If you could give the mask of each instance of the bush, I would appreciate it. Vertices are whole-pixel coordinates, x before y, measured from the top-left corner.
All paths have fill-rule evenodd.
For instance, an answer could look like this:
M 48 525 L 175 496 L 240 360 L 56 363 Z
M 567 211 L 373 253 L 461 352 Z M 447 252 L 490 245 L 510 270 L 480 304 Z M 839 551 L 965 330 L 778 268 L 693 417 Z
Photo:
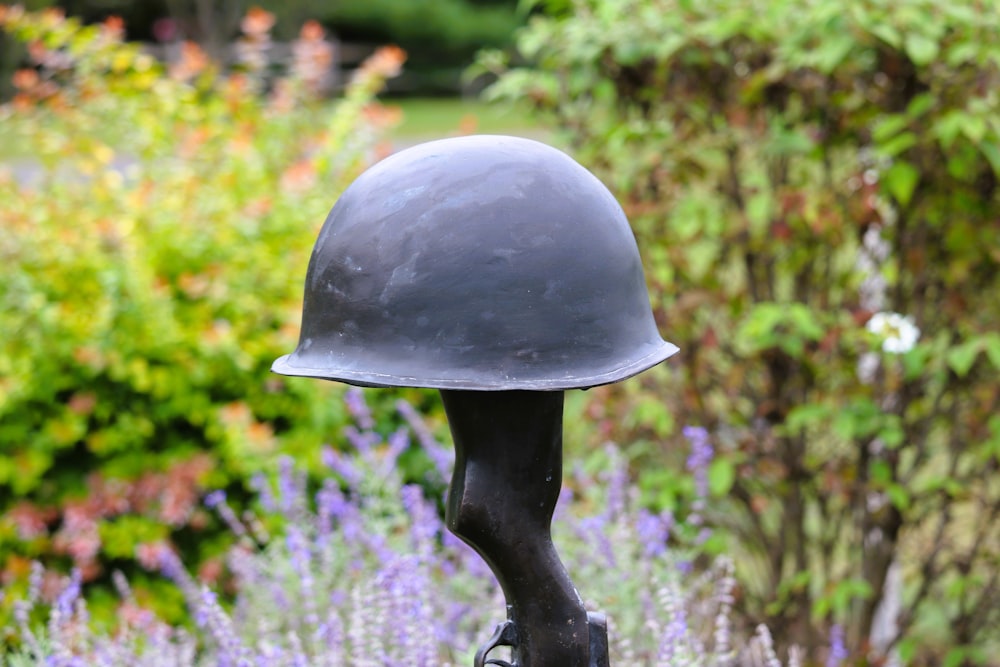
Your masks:
M 268 372 L 271 361 L 295 346 L 301 294 L 310 245 L 332 201 L 374 155 L 379 132 L 392 117 L 372 102 L 384 79 L 397 73 L 404 54 L 393 48 L 376 53 L 335 106 L 319 104 L 309 96 L 309 80 L 298 70 L 263 93 L 263 73 L 246 65 L 241 72 L 223 74 L 193 45 L 185 45 L 183 61 L 166 68 L 122 39 L 119 21 L 86 27 L 51 10 L 37 15 L 0 5 L 0 28 L 26 45 L 37 66 L 17 72 L 18 96 L 0 109 L 4 134 L 19 141 L 32 160 L 21 174 L 9 169 L 0 180 L 0 331 L 0 513 L 0 548 L 6 578 L 26 570 L 29 557 L 55 564 L 70 562 L 90 581 L 115 561 L 130 560 L 138 546 L 172 538 L 193 561 L 222 548 L 198 499 L 205 486 L 228 487 L 238 498 L 248 478 L 283 452 L 318 466 L 318 444 L 337 433 L 345 415 L 333 398 L 340 390 L 317 382 L 288 382 Z
M 11 667 L 79 665 L 173 667 L 232 664 L 307 665 L 339 667 L 407 664 L 422 667 L 471 664 L 475 649 L 503 616 L 503 596 L 483 560 L 445 529 L 435 502 L 426 500 L 419 487 L 403 483 L 397 459 L 413 435 L 404 428 L 385 438 L 363 426 L 371 423 L 359 390 L 351 390 L 350 404 L 358 421 L 353 440 L 361 446 L 346 455 L 327 449 L 328 478 L 318 491 L 308 492 L 304 474 L 286 460 L 276 484 L 260 486 L 261 516 L 240 521 L 219 492 L 206 501 L 227 521 L 240 541 L 226 557 L 237 592 L 231 608 L 218 588 L 192 578 L 173 551 L 162 544 L 152 563 L 179 584 L 195 624 L 191 630 L 167 626 L 143 610 L 120 576 L 119 627 L 111 634 L 89 629 L 77 574 L 51 588 L 45 627 L 30 622 L 31 606 L 40 602 L 45 576 L 36 566 L 30 592 L 16 603 L 20 626 L 13 630 L 22 642 L 5 657 Z M 585 594 L 595 596 L 589 604 L 610 614 L 612 661 L 615 665 L 780 665 L 764 628 L 748 641 L 731 634 L 728 617 L 734 591 L 730 564 L 723 559 L 711 570 L 694 578 L 681 553 L 666 552 L 662 541 L 669 524 L 640 510 L 634 503 L 623 458 L 610 446 L 595 462 L 599 476 L 578 468 L 557 510 L 557 541 Z M 439 483 L 451 472 L 451 451 L 427 436 L 427 429 L 406 403 L 399 407 L 416 431 L 426 456 L 439 464 L 432 473 Z M 269 535 L 266 525 L 280 525 L 280 532 Z
M 439 94 L 453 94 L 460 88 L 461 70 L 473 61 L 477 50 L 488 47 L 497 48 L 509 45 L 514 31 L 523 22 L 512 2 L 483 3 L 479 5 L 463 0 L 370 0 L 364 3 L 333 3 L 321 18 L 342 39 L 348 42 L 397 43 L 411 54 L 410 66 L 399 82 L 393 82 L 392 88 L 404 93 Z
M 593 411 L 607 423 L 607 432 L 639 450 L 668 449 L 675 440 L 674 422 L 708 424 L 719 454 L 714 486 L 728 498 L 719 502 L 751 616 L 764 611 L 783 639 L 813 647 L 840 624 L 856 653 L 877 661 L 895 652 L 912 664 L 996 664 L 1000 623 L 1000 520 L 998 384 L 1000 300 L 1000 95 L 1000 11 L 982 2 L 746 0 L 731 2 L 576 0 L 553 3 L 557 14 L 537 17 L 516 40 L 526 67 L 510 68 L 499 53 L 483 55 L 481 65 L 502 74 L 491 95 L 529 101 L 561 126 L 574 154 L 616 190 L 635 225 L 662 331 L 683 350 L 672 370 L 596 393 Z M 686 492 L 668 471 L 644 474 L 649 501 L 673 507 Z

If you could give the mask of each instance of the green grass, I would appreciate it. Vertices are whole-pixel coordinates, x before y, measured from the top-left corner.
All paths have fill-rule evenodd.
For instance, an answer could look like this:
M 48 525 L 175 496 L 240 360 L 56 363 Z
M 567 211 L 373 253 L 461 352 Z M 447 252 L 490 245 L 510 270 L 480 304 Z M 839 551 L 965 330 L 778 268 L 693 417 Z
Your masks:
M 402 142 L 414 142 L 462 134 L 507 134 L 544 140 L 551 134 L 551 130 L 539 124 L 526 109 L 498 103 L 492 104 L 475 99 L 457 98 L 406 98 L 386 100 L 386 104 L 400 107 L 403 113 L 402 121 L 391 133 L 392 140 Z

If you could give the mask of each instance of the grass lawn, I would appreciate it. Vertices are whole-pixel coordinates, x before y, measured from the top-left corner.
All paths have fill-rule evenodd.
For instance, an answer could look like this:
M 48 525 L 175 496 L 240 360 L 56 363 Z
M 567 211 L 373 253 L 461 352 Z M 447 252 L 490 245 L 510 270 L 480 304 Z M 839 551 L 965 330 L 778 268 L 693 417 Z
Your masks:
M 399 107 L 403 113 L 402 121 L 391 133 L 392 140 L 405 144 L 462 134 L 506 134 L 546 140 L 552 132 L 533 119 L 527 109 L 499 103 L 490 104 L 477 99 L 453 98 L 404 98 L 385 100 L 385 104 Z

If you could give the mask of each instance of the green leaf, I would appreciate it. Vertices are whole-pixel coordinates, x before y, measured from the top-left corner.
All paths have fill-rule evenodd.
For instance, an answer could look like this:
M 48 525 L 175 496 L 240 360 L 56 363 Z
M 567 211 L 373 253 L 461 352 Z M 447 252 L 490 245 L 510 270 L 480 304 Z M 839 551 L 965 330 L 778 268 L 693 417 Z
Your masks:
M 886 489 L 886 494 L 893 505 L 901 512 L 905 511 L 910 507 L 911 501 L 909 493 L 902 485 L 896 484 L 890 484 Z
M 794 331 L 807 339 L 814 341 L 822 340 L 825 330 L 818 320 L 815 313 L 806 305 L 797 303 L 795 304 L 790 304 L 788 314 L 789 319 L 794 326 Z
M 823 424 L 829 417 L 833 411 L 832 407 L 825 405 L 812 403 L 796 406 L 791 409 L 785 421 L 786 426 L 789 431 L 798 431 Z
M 785 129 L 776 129 L 772 140 L 768 146 L 769 150 L 774 152 L 777 155 L 793 155 L 809 153 L 815 148 L 816 142 L 808 136 L 805 132 Z
M 987 141 L 979 144 L 979 149 L 988 160 L 995 174 L 1000 176 L 1000 142 L 995 141 Z
M 820 44 L 815 52 L 816 66 L 821 72 L 831 72 L 858 46 L 849 31 L 845 31 L 832 34 Z
M 980 48 L 975 42 L 969 41 L 956 43 L 949 48 L 945 56 L 947 64 L 952 67 L 956 67 L 974 59 L 978 53 Z
M 928 363 L 932 356 L 931 349 L 927 346 L 918 344 L 901 356 L 904 372 L 904 377 L 908 380 L 912 380 L 920 376 L 924 371 Z
M 911 637 L 906 637 L 899 642 L 897 646 L 899 657 L 903 664 L 910 664 L 916 653 L 917 647 L 917 643 L 915 639 Z
M 819 596 L 814 602 L 811 610 L 811 614 L 814 619 L 822 619 L 826 617 L 832 605 L 832 600 L 830 596 Z
M 906 112 L 908 117 L 912 119 L 918 118 L 934 107 L 937 101 L 935 95 L 931 93 L 924 93 L 914 97 L 912 101 L 908 104 Z
M 893 26 L 885 22 L 872 21 L 870 25 L 865 26 L 871 34 L 882 40 L 894 48 L 899 48 L 902 42 L 901 36 L 898 30 Z
M 871 463 L 869 470 L 870 480 L 881 487 L 889 485 L 892 478 L 892 470 L 887 461 L 878 459 Z
M 900 114 L 886 116 L 886 117 L 876 123 L 872 131 L 872 137 L 877 143 L 882 143 L 895 136 L 909 125 L 910 120 L 907 116 Z
M 932 62 L 937 56 L 939 51 L 939 47 L 936 41 L 925 36 L 915 32 L 910 32 L 904 39 L 904 49 L 911 60 L 918 66 L 925 66 Z
M 963 377 L 967 375 L 971 369 L 981 349 L 981 344 L 979 339 L 974 339 L 953 347 L 947 352 L 946 359 L 949 366 L 959 377 Z
M 766 191 L 762 191 L 751 196 L 747 202 L 746 211 L 752 229 L 759 232 L 766 230 L 771 219 L 772 203 L 770 193 Z
M 935 121 L 932 127 L 933 132 L 940 142 L 943 148 L 947 149 L 951 147 L 955 140 L 962 132 L 962 128 L 966 120 L 968 114 L 962 111 L 956 110 L 952 110 L 947 112 Z
M 726 458 L 716 458 L 710 465 L 707 472 L 710 493 L 715 496 L 723 496 L 727 494 L 733 486 L 735 479 L 735 467 L 732 461 Z
M 895 449 L 904 443 L 905 435 L 900 419 L 895 415 L 887 415 L 885 423 L 879 433 L 879 437 L 889 449 Z
M 965 660 L 967 652 L 964 647 L 954 647 L 948 651 L 942 663 L 942 667 L 959 667 Z
M 894 137 L 878 146 L 878 152 L 885 157 L 894 157 L 902 153 L 917 144 L 917 135 L 912 132 L 905 132 Z
M 913 193 L 920 177 L 919 171 L 907 162 L 898 161 L 894 163 L 884 174 L 883 180 L 892 196 L 904 207 L 911 201 Z
M 869 398 L 862 398 L 851 403 L 839 411 L 834 418 L 833 429 L 838 436 L 845 439 L 866 438 L 877 434 L 883 422 L 883 414 L 879 407 Z
M 992 332 L 983 337 L 983 347 L 989 360 L 996 370 L 1000 370 L 1000 333 Z
M 975 144 L 979 144 L 985 136 L 987 128 L 986 120 L 981 116 L 970 114 L 966 114 L 961 129 L 962 133 L 967 137 Z
M 865 581 L 860 579 L 849 579 L 838 582 L 830 596 L 832 598 L 831 602 L 834 613 L 838 615 L 843 615 L 848 611 L 855 600 L 860 599 L 864 600 L 870 598 L 872 594 L 871 586 Z

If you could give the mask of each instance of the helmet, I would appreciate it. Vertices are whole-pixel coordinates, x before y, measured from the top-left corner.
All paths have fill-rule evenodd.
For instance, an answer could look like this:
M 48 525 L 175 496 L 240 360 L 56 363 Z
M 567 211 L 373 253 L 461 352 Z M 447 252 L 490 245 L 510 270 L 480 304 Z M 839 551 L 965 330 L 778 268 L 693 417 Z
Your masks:
M 539 142 L 515 137 L 479 135 L 428 142 L 396 153 L 369 168 L 348 187 L 328 215 L 313 250 L 306 276 L 300 341 L 295 351 L 278 359 L 271 370 L 281 374 L 322 378 L 364 386 L 398 386 L 469 390 L 557 390 L 591 387 L 624 379 L 657 364 L 678 350 L 660 338 L 653 320 L 636 243 L 621 207 L 598 179 L 564 153 Z

